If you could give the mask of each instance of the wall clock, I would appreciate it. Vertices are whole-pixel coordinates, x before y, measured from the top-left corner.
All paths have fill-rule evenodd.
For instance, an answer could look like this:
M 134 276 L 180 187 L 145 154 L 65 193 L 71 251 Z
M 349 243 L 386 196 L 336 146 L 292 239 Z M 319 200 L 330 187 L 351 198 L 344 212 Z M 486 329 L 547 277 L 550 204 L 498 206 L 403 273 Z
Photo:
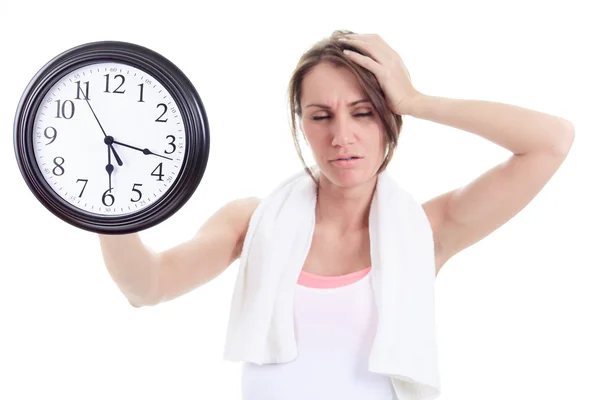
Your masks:
M 169 218 L 186 203 L 198 187 L 207 165 L 209 152 L 209 126 L 204 106 L 198 93 L 191 82 L 177 66 L 157 52 L 133 43 L 109 41 L 84 44 L 70 49 L 50 60 L 30 81 L 19 102 L 14 123 L 14 143 L 16 158 L 22 175 L 30 190 L 47 209 L 62 220 L 81 229 L 102 234 L 124 234 L 144 230 Z

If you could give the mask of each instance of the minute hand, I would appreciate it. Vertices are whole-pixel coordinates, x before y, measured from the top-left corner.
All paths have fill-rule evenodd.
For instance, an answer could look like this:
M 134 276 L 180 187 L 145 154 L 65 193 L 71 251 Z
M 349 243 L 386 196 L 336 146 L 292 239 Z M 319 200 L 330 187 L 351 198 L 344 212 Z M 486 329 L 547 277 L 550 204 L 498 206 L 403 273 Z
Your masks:
M 114 144 L 120 145 L 126 147 L 143 152 L 146 155 L 153 155 L 164 158 L 169 160 L 173 159 L 159 154 L 154 153 L 148 149 L 146 148 L 142 149 L 134 146 L 116 141 L 113 141 Z

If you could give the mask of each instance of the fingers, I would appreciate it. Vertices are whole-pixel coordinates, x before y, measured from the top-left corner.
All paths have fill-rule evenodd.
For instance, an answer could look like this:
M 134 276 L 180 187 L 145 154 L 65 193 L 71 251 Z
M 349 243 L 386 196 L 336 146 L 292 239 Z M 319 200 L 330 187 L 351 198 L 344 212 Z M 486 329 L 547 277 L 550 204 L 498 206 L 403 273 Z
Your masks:
M 343 51 L 351 60 L 355 62 L 359 65 L 371 71 L 377 76 L 381 71 L 382 66 L 377 62 L 370 57 L 360 54 L 351 50 L 347 49 Z
M 390 50 L 386 49 L 382 43 L 370 36 L 366 35 L 352 34 L 338 40 L 347 43 L 367 52 L 376 62 L 381 63 L 386 59 L 386 52 Z
M 380 51 L 383 51 L 387 44 L 379 35 L 375 34 L 349 34 L 344 37 L 339 39 L 342 40 L 351 41 L 351 42 L 360 44 L 360 43 L 371 48 L 375 48 Z
M 352 33 L 350 34 L 346 34 L 345 37 L 352 38 L 367 40 L 375 41 L 378 40 L 382 40 L 382 38 L 377 34 L 366 34 Z

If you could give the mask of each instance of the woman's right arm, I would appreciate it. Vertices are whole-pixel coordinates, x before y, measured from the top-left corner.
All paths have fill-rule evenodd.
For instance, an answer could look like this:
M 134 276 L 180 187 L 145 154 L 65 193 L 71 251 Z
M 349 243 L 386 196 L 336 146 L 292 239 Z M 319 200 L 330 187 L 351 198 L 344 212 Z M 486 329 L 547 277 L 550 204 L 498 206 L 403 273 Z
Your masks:
M 137 233 L 122 235 L 99 235 L 103 258 L 109 273 L 121 291 L 133 306 L 138 307 L 155 305 L 178 297 L 206 283 L 219 275 L 240 256 L 243 243 L 248 227 L 250 219 L 260 200 L 256 198 L 245 198 L 229 202 L 215 213 L 206 221 L 193 238 L 179 245 L 160 253 L 153 252 L 144 245 Z

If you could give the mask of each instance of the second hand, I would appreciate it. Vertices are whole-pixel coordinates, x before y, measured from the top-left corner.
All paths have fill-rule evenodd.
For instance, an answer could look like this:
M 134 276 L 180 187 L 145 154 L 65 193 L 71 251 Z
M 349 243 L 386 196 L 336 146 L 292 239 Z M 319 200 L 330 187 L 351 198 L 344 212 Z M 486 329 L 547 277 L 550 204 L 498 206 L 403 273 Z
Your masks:
M 94 116 L 103 133 L 105 137 L 105 143 L 110 146 L 109 147 L 112 151 L 114 155 L 118 165 L 122 167 L 123 163 L 121 159 L 112 145 L 112 141 L 111 144 L 107 143 L 108 136 L 105 131 L 94 111 L 86 95 L 81 88 L 79 86 L 79 90 L 82 94 L 84 99 L 88 105 Z

